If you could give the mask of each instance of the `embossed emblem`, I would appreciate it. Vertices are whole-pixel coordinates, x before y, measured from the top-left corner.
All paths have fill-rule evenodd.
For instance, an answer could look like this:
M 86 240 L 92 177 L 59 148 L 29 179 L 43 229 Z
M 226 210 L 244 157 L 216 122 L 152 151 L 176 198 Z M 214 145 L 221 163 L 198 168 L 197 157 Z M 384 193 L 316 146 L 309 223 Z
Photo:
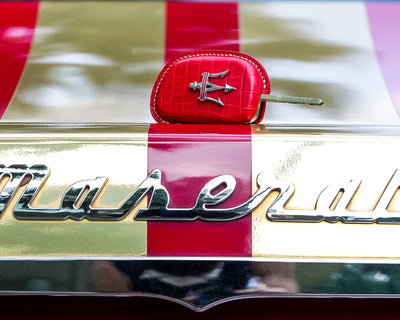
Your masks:
M 226 93 L 237 89 L 227 84 L 223 86 L 216 85 L 208 81 L 209 78 L 224 78 L 229 71 L 230 70 L 226 70 L 226 71 L 218 73 L 213 73 L 213 74 L 206 72 L 202 73 L 202 79 L 201 83 L 196 82 L 190 83 L 189 87 L 195 91 L 200 91 L 200 94 L 198 100 L 202 102 L 207 101 L 211 101 L 216 103 L 224 107 L 224 105 L 220 98 L 216 99 L 212 98 L 207 95 L 210 92 L 222 90 Z

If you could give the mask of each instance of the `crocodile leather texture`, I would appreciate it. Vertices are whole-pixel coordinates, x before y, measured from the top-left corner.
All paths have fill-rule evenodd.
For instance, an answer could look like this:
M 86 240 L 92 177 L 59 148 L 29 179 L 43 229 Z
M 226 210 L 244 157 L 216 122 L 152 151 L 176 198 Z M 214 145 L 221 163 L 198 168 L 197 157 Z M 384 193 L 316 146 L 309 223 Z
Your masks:
M 257 123 L 263 118 L 266 103 L 260 103 L 260 95 L 270 93 L 270 83 L 266 72 L 262 65 L 252 57 L 243 53 L 224 51 L 199 51 L 184 54 L 179 56 L 166 65 L 161 72 L 154 86 L 151 98 L 151 112 L 156 121 L 160 123 L 185 123 L 240 124 Z

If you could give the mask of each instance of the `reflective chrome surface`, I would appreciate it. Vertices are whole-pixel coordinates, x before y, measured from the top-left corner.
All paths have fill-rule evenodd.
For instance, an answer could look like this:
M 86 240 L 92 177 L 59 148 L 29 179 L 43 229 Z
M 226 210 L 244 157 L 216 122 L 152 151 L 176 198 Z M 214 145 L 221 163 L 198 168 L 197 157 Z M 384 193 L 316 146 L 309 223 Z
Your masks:
M 138 208 L 146 206 L 146 200 L 138 203 L 135 210 L 129 211 L 128 217 L 122 221 L 112 221 L 95 223 L 86 219 L 79 221 L 86 212 L 88 200 L 98 192 L 102 195 L 92 204 L 105 214 L 109 213 L 106 208 L 120 208 L 130 195 L 147 176 L 147 138 L 148 126 L 138 126 L 103 124 L 13 124 L 1 123 L 0 157 L 6 166 L 16 165 L 11 168 L 1 168 L 2 172 L 13 171 L 11 179 L 4 177 L 1 182 L 2 191 L 0 195 L 4 202 L 8 201 L 0 220 L 0 254 L 1 258 L 26 257 L 57 257 L 84 256 L 88 257 L 101 255 L 114 256 L 142 256 L 146 254 L 146 224 L 129 218 Z M 80 203 L 75 204 L 76 196 L 83 190 L 89 191 L 81 195 Z M 64 219 L 70 215 L 76 219 Z M 43 220 L 32 220 L 38 216 Z M 50 222 L 49 218 L 59 220 Z M 110 177 L 106 183 L 104 177 Z M 16 191 L 17 184 L 22 185 Z
M 400 128 L 396 126 L 252 126 L 253 194 L 242 204 L 234 208 L 213 209 L 214 205 L 223 204 L 236 189 L 235 180 L 231 175 L 214 176 L 200 188 L 194 206 L 187 208 L 169 208 L 169 192 L 162 184 L 162 172 L 158 170 L 147 173 L 148 126 L 121 124 L 24 124 L 2 123 L 1 128 L 0 158 L 4 160 L 1 183 L 3 204 L 0 226 L 0 291 L 4 294 L 42 294 L 139 295 L 160 296 L 177 301 L 195 309 L 203 309 L 226 300 L 259 296 L 348 295 L 379 295 L 397 296 L 400 292 L 398 277 L 400 254 L 396 245 L 400 236 L 396 213 L 400 210 L 399 199 L 396 193 L 399 184 L 397 151 L 400 144 Z M 134 220 L 135 214 L 140 218 L 155 214 L 155 220 L 176 217 L 185 218 L 189 215 L 204 220 L 225 220 L 247 214 L 253 215 L 252 256 L 246 258 L 211 256 L 196 259 L 190 256 L 170 257 L 147 257 L 147 222 Z M 160 134 L 153 137 L 154 141 L 168 145 L 168 138 Z M 153 199 L 139 201 L 147 192 L 152 192 Z M 48 220 L 48 214 L 59 221 Z M 96 219 L 95 212 L 100 213 L 101 219 Z M 42 220 L 31 219 L 37 214 Z M 232 138 L 230 143 L 240 143 Z
M 289 126 L 252 126 L 253 192 L 236 206 L 225 205 L 236 191 L 236 178 L 230 175 L 211 176 L 198 190 L 191 206 L 169 205 L 170 197 L 176 197 L 176 192 L 164 188 L 159 169 L 147 174 L 148 126 L 117 124 L 24 124 L 3 123 L 0 155 L 4 162 L 1 171 L 1 186 L 0 251 L 1 257 L 37 257 L 146 256 L 147 221 L 191 221 L 196 220 L 224 222 L 252 214 L 252 256 L 265 258 L 400 259 L 400 253 L 395 246 L 384 245 L 400 241 L 398 229 L 400 205 L 397 193 L 399 186 L 397 150 L 400 146 L 400 128 L 395 126 Z M 114 238 L 105 245 L 97 246 L 98 241 L 104 241 L 103 234 Z M 165 145 L 172 143 L 167 136 L 160 135 L 157 139 Z M 195 177 L 186 176 L 186 188 Z M 152 195 L 147 203 L 145 194 Z M 170 145 L 168 153 L 175 149 Z M 206 147 L 213 147 L 211 141 Z
M 253 213 L 253 255 L 260 257 L 276 257 L 321 258 L 325 259 L 340 258 L 398 259 L 400 255 L 399 249 L 391 244 L 400 241 L 398 228 L 395 224 L 398 219 L 400 208 L 398 193 L 398 177 L 399 161 L 397 153 L 400 141 L 397 127 L 346 126 L 338 127 L 327 126 L 321 127 L 283 127 L 260 126 L 254 127 L 253 144 L 253 181 L 258 173 L 264 170 L 271 172 L 271 182 L 275 179 L 281 184 L 276 193 L 267 198 Z M 253 182 L 253 193 L 258 190 L 258 186 Z M 266 219 L 266 211 L 270 219 Z
M 324 189 L 319 196 L 315 206 L 315 210 L 287 210 L 285 207 L 295 192 L 295 188 L 293 184 L 289 182 L 283 183 L 283 187 L 279 187 L 276 189 L 279 193 L 278 197 L 276 198 L 267 212 L 268 219 L 272 221 L 316 222 L 320 222 L 324 221 L 334 223 L 340 221 L 344 223 L 369 223 L 400 224 L 400 211 L 390 211 L 388 210 L 400 186 L 400 170 L 397 168 L 373 209 L 369 211 L 352 211 L 348 210 L 354 198 L 356 200 L 356 194 L 362 182 L 361 180 L 352 180 L 346 183 L 339 183 L 331 185 Z
M 399 276 L 400 267 L 396 264 L 368 263 L 362 264 L 348 263 L 251 261 L 247 260 L 236 261 L 220 260 L 203 261 L 193 260 L 137 260 L 47 261 L 28 261 L 1 261 L 0 266 L 0 294 L 17 293 L 21 295 L 30 294 L 74 295 L 139 296 L 146 296 L 162 298 L 174 301 L 196 310 L 201 311 L 228 300 L 258 297 L 305 297 L 309 296 L 352 297 L 398 297 L 400 293 Z
M 11 199 L 19 188 L 27 185 L 12 211 L 15 218 L 22 220 L 63 220 L 67 219 L 78 220 L 86 219 L 92 221 L 117 221 L 123 219 L 136 207 L 146 194 L 152 193 L 147 208 L 139 209 L 133 219 L 147 221 L 153 220 L 168 221 L 192 221 L 198 219 L 205 221 L 228 221 L 241 218 L 254 210 L 273 192 L 279 193 L 266 212 L 266 216 L 270 221 L 279 222 L 320 222 L 367 223 L 400 224 L 400 211 L 388 211 L 400 186 L 400 169 L 396 170 L 373 209 L 369 211 L 354 211 L 348 210 L 362 182 L 361 180 L 352 180 L 346 183 L 337 183 L 326 187 L 319 195 L 313 210 L 298 210 L 285 208 L 295 192 L 295 186 L 290 181 L 279 181 L 274 174 L 266 171 L 260 173 L 257 177 L 258 190 L 248 201 L 234 208 L 214 209 L 212 207 L 225 201 L 235 191 L 236 179 L 230 175 L 218 176 L 211 180 L 200 190 L 194 208 L 169 208 L 170 196 L 167 189 L 161 183 L 161 171 L 157 169 L 152 171 L 144 181 L 132 192 L 121 206 L 116 208 L 96 208 L 94 205 L 105 186 L 108 178 L 104 177 L 88 180 L 82 180 L 71 185 L 63 194 L 59 208 L 38 208 L 31 205 L 34 201 L 39 191 L 44 185 L 49 175 L 49 168 L 44 165 L 36 165 L 29 167 L 25 165 L 11 165 L 7 167 L 0 165 L 0 181 L 8 177 L 0 196 L 0 218 Z M 210 193 L 222 186 L 225 186 L 215 194 Z

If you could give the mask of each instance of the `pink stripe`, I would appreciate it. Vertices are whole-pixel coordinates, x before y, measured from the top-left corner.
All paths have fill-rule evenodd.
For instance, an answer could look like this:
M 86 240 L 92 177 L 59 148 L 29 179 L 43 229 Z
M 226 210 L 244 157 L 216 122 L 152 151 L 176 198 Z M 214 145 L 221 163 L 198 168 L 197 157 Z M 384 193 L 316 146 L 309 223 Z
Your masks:
M 3 115 L 11 99 L 18 84 L 28 56 L 33 38 L 39 4 L 38 2 L 0 2 L 0 117 Z
M 366 4 L 367 12 L 369 19 L 372 36 L 378 58 L 382 72 L 384 78 L 390 95 L 398 113 L 400 116 L 400 43 L 399 39 L 400 23 L 400 3 L 394 2 L 368 2 Z

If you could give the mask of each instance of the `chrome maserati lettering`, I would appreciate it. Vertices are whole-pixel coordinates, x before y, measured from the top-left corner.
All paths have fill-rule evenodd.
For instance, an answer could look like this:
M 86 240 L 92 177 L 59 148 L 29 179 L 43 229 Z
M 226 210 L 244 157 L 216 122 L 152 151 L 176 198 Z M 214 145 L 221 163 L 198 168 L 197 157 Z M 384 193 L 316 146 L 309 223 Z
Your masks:
M 335 223 L 340 221 L 344 223 L 370 223 L 393 224 L 400 224 L 400 212 L 388 211 L 388 208 L 400 186 L 400 171 L 398 168 L 393 175 L 372 211 L 353 211 L 347 210 L 350 204 L 361 184 L 361 180 L 352 180 L 346 183 L 330 185 L 322 191 L 318 198 L 315 206 L 315 210 L 286 210 L 285 206 L 294 193 L 294 187 L 291 183 L 287 190 L 280 190 L 280 194 L 267 211 L 267 217 L 270 221 L 307 222 L 320 222 L 324 221 L 328 222 Z
M 28 185 L 31 188 L 27 188 L 22 198 L 27 199 L 32 199 L 36 193 L 41 187 L 46 179 L 49 173 L 48 167 L 41 165 L 35 165 L 31 167 L 24 165 L 13 165 L 6 167 L 4 165 L 0 165 L 0 181 L 8 180 L 4 186 L 0 194 L 0 217 L 1 217 L 5 209 L 19 186 L 24 185 L 29 181 Z
M 280 180 L 272 173 L 265 171 L 261 172 L 257 178 L 258 189 L 252 197 L 242 204 L 231 208 L 215 207 L 229 198 L 236 188 L 236 179 L 230 175 L 222 175 L 210 180 L 201 190 L 193 207 L 189 208 L 169 208 L 170 197 L 168 192 L 161 182 L 161 171 L 157 169 L 150 173 L 146 179 L 130 194 L 125 202 L 119 208 L 97 208 L 93 205 L 106 185 L 108 178 L 104 177 L 79 181 L 73 184 L 65 191 L 59 208 L 40 208 L 32 206 L 33 201 L 51 173 L 46 165 L 13 165 L 6 167 L 0 164 L 0 181 L 3 185 L 0 195 L 0 218 L 19 188 L 23 188 L 22 194 L 15 204 L 13 211 L 15 218 L 22 220 L 63 220 L 67 219 L 78 220 L 85 219 L 95 221 L 117 221 L 125 218 L 139 203 L 147 194 L 151 195 L 147 208 L 140 208 L 133 219 L 141 221 L 161 220 L 166 221 L 191 221 L 195 220 L 214 221 L 228 221 L 238 219 L 250 213 L 255 209 L 273 192 L 277 192 L 278 196 L 266 211 L 266 218 L 273 222 L 327 222 L 400 224 L 400 212 L 389 211 L 388 208 L 400 186 L 400 170 L 396 170 L 380 196 L 373 210 L 367 211 L 352 211 L 348 208 L 361 185 L 362 180 L 352 180 L 348 182 L 332 184 L 323 190 L 318 197 L 313 210 L 294 210 L 285 208 L 296 190 L 293 183 L 289 181 Z
M 126 217 L 145 195 L 151 191 L 154 199 L 153 203 L 161 206 L 166 203 L 169 196 L 165 188 L 160 184 L 161 174 L 160 170 L 154 170 L 135 190 L 119 208 L 93 208 L 92 205 L 105 185 L 107 177 L 98 177 L 92 180 L 84 180 L 76 183 L 69 187 L 62 197 L 60 208 L 42 208 L 32 207 L 31 203 L 49 175 L 49 169 L 44 165 L 36 165 L 29 167 L 22 165 L 15 165 L 8 167 L 2 167 L 0 178 L 9 175 L 10 179 L 6 184 L 0 196 L 0 217 L 18 187 L 23 185 L 23 182 L 30 179 L 22 195 L 14 207 L 14 215 L 17 219 L 26 220 L 66 220 L 64 219 L 80 220 L 84 219 L 101 221 L 104 220 L 120 220 Z
M 277 181 L 270 185 L 270 174 L 267 172 L 263 172 L 258 175 L 257 182 L 259 188 L 255 194 L 248 200 L 244 203 L 236 207 L 220 209 L 211 207 L 222 202 L 228 198 L 235 189 L 236 181 L 231 175 L 225 175 L 217 177 L 208 182 L 199 193 L 195 206 L 191 208 L 185 209 L 168 208 L 169 200 L 161 206 L 154 201 L 152 196 L 148 209 L 139 209 L 134 220 L 170 220 L 189 221 L 198 219 L 206 221 L 225 221 L 234 220 L 242 217 L 251 212 L 273 191 L 280 188 L 281 182 Z M 215 195 L 210 193 L 219 186 L 224 184 L 227 186 Z

